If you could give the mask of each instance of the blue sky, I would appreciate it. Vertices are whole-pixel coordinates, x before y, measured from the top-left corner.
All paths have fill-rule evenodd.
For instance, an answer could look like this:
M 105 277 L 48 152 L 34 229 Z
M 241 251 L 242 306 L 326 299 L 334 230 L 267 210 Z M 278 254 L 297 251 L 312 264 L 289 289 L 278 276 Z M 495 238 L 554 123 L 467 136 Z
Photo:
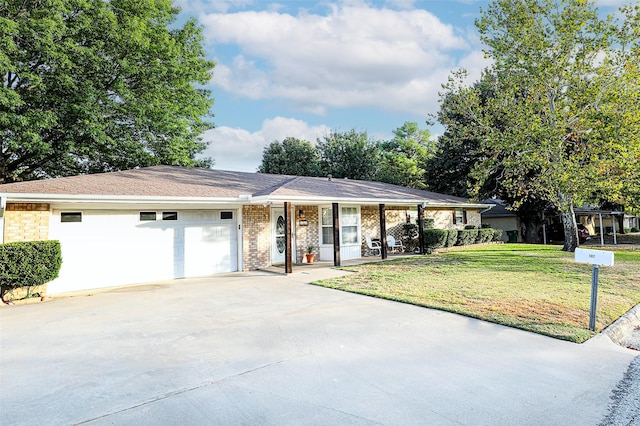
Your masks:
M 202 135 L 210 144 L 204 155 L 214 157 L 216 169 L 255 171 L 261 161 L 263 148 L 273 141 L 291 137 L 315 141 L 332 130 L 343 131 L 354 129 L 367 132 L 373 139 L 390 139 L 393 130 L 407 121 L 418 122 L 421 128 L 429 128 L 434 137 L 442 132 L 441 126 L 427 127 L 425 120 L 438 109 L 438 92 L 452 70 L 463 68 L 469 72 L 470 80 L 476 80 L 487 63 L 474 24 L 481 8 L 486 8 L 490 2 L 482 0 L 441 0 L 335 1 L 291 0 L 285 1 L 245 0 L 210 1 L 202 0 L 175 0 L 185 16 L 195 16 L 204 28 L 204 45 L 207 57 L 217 62 L 210 85 L 215 101 L 212 111 L 216 128 Z M 606 8 L 621 2 L 617 0 L 599 0 L 599 4 Z

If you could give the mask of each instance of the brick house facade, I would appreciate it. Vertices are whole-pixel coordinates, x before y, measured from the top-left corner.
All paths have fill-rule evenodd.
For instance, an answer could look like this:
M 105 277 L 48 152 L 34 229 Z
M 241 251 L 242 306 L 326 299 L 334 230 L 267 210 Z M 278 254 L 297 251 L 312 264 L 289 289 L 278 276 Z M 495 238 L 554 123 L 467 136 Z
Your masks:
M 471 203 L 464 199 L 377 182 L 286 176 L 162 166 L 134 170 L 0 185 L 0 229 L 3 242 L 52 239 L 61 240 L 63 263 L 60 275 L 49 287 L 52 293 L 214 273 L 262 269 L 274 265 L 275 219 L 287 205 L 292 233 L 280 236 L 278 249 L 282 248 L 283 237 L 292 248 L 284 258 L 286 263 L 304 263 L 308 246 L 320 260 L 329 261 L 336 256 L 336 244 L 342 247 L 341 260 L 368 255 L 365 239 L 367 235 L 380 238 L 380 209 L 384 209 L 386 233 L 401 241 L 405 222 L 415 222 L 419 208 L 424 205 L 424 216 L 433 218 L 436 227 L 463 229 L 464 223 L 453 223 L 457 210 L 463 210 L 467 224 L 480 225 L 479 211 L 487 205 Z M 331 242 L 333 235 L 339 235 L 337 243 Z M 282 216 L 278 225 L 282 230 Z

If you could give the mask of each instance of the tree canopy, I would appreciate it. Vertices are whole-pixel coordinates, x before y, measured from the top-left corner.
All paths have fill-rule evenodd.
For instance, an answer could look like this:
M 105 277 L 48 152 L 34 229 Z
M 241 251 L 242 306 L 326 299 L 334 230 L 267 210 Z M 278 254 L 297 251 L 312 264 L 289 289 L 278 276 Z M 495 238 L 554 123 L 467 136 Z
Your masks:
M 435 145 L 428 130 L 421 130 L 416 122 L 406 122 L 401 126 L 393 131 L 395 137 L 388 141 L 383 141 L 378 144 L 380 155 L 376 179 L 380 181 L 420 189 L 425 189 L 425 164 L 435 151 Z
M 264 148 L 263 153 L 262 161 L 257 171 L 260 173 L 293 175 L 300 176 L 321 176 L 319 157 L 316 147 L 311 142 L 290 137 L 286 137 L 282 142 L 274 141 L 268 146 Z
M 487 90 L 486 86 L 466 87 L 461 73 L 454 74 L 446 86 L 442 97 L 449 100 L 448 107 L 464 120 L 451 119 L 442 123 L 479 142 L 477 161 L 470 173 L 474 193 L 480 193 L 489 179 L 496 179 L 517 205 L 531 199 L 548 200 L 562 213 L 565 230 L 565 250 L 573 250 L 577 244 L 577 233 L 573 208 L 589 201 L 602 198 L 637 205 L 638 172 L 640 164 L 638 81 L 639 7 L 624 9 L 624 22 L 620 23 L 611 17 L 600 19 L 593 3 L 585 0 L 524 0 L 518 2 L 495 0 L 476 22 L 482 40 L 487 46 L 486 55 L 493 60 L 493 66 L 485 72 L 484 81 L 493 86 L 491 102 L 484 102 L 480 90 Z
M 334 178 L 345 178 L 363 180 L 375 180 L 379 155 L 375 142 L 370 139 L 366 132 L 361 132 L 351 129 L 350 131 L 344 132 L 333 131 L 317 141 L 317 147 L 320 157 L 321 170 L 323 175 L 331 174 Z
M 141 0 L 7 0 L 0 2 L 0 71 L 4 80 L 0 92 L 0 183 L 130 168 L 158 164 L 194 166 L 211 164 L 211 160 L 197 161 L 194 156 L 206 147 L 198 136 L 211 125 L 205 121 L 213 101 L 208 91 L 198 87 L 209 82 L 214 63 L 205 59 L 202 47 L 202 30 L 193 19 L 179 27 L 174 24 L 178 11 L 168 0 L 145 1 Z

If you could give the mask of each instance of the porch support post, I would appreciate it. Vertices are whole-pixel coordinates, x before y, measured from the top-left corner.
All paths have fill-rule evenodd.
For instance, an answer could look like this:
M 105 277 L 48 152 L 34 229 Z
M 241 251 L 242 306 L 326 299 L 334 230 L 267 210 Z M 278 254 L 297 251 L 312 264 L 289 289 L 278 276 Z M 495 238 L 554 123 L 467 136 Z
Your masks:
M 380 229 L 380 233 L 381 249 L 380 251 L 382 260 L 387 258 L 387 250 L 386 227 L 386 221 L 385 208 L 385 204 L 379 204 L 379 211 Z
M 291 202 L 284 202 L 284 208 L 285 230 L 285 273 L 288 274 L 292 273 L 292 238 L 291 209 Z
M 418 216 L 419 248 L 419 253 L 421 254 L 425 254 L 424 233 L 424 220 L 423 213 L 424 215 L 424 210 L 421 204 L 419 204 L 418 207 Z
M 602 217 L 602 213 L 599 213 L 599 222 L 600 232 L 601 246 L 604 246 L 604 231 Z
M 614 214 L 612 213 L 611 217 L 612 219 L 613 238 L 613 244 L 616 245 L 617 245 L 616 231 L 616 218 Z
M 333 203 L 332 206 L 333 230 L 333 240 L 334 262 L 334 266 L 341 266 L 340 253 L 340 235 L 339 212 L 339 207 L 338 203 Z

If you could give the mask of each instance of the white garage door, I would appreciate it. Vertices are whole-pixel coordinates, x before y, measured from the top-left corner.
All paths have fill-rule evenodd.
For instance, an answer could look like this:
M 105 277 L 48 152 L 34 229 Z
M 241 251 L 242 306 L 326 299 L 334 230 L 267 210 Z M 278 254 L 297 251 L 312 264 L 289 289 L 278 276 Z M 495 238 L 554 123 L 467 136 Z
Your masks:
M 57 239 L 61 242 L 63 262 L 59 278 L 48 284 L 48 293 L 55 293 L 176 278 L 200 276 L 237 270 L 237 210 L 227 210 L 187 211 L 183 210 L 139 211 L 90 211 L 54 210 L 50 225 L 50 239 Z

